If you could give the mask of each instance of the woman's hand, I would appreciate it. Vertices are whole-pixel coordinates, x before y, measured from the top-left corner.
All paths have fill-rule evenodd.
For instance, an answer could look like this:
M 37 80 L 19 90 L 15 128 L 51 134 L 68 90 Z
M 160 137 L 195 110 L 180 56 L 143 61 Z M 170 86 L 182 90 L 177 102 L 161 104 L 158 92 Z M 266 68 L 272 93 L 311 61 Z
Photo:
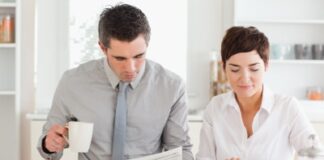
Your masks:
M 238 157 L 233 157 L 229 158 L 224 159 L 226 160 L 240 160 L 240 158 Z

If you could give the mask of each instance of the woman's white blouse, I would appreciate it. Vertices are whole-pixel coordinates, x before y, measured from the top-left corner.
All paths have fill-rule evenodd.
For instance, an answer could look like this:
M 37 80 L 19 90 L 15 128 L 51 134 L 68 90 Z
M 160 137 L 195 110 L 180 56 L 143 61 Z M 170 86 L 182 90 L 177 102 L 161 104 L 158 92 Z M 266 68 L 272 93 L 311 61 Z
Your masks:
M 292 160 L 294 151 L 307 147 L 311 147 L 311 143 L 308 139 L 309 135 L 315 133 L 315 132 L 310 123 L 301 109 L 300 105 L 296 99 L 291 97 L 274 94 L 264 86 L 262 102 L 260 109 L 255 116 L 253 122 L 253 135 L 247 138 L 247 133 L 242 120 L 241 113 L 233 92 L 231 92 L 214 97 L 210 102 L 207 107 L 204 114 L 203 125 L 201 129 L 199 150 L 196 156 L 198 160 L 224 160 L 233 157 L 240 157 L 240 160 Z

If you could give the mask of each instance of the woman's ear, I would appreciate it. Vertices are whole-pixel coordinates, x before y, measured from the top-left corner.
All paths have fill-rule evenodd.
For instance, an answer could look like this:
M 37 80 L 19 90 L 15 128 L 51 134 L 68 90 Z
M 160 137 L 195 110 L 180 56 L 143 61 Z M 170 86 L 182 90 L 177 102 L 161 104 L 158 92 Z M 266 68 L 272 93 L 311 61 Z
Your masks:
M 226 65 L 223 61 L 219 62 L 222 64 L 220 65 L 222 69 L 223 72 L 226 73 Z
M 266 64 L 265 62 L 265 71 L 268 71 L 269 63 L 268 61 Z

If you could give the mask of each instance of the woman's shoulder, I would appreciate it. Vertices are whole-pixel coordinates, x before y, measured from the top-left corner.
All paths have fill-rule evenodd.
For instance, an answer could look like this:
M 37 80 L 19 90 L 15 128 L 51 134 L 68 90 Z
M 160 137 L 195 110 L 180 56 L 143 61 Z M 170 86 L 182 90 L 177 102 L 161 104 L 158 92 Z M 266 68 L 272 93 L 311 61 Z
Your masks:
M 299 112 L 301 109 L 301 105 L 299 101 L 296 97 L 291 96 L 282 94 L 274 94 L 274 104 L 275 108 L 276 108 L 280 110 L 285 110 L 286 112 L 293 113 Z
M 274 99 L 275 103 L 284 104 L 294 104 L 298 103 L 297 97 L 296 99 L 295 97 L 283 94 L 274 94 L 273 97 L 274 95 Z
M 227 92 L 225 93 L 224 93 L 214 96 L 211 98 L 211 102 L 216 103 L 223 103 L 227 100 L 231 98 L 233 93 L 231 92 Z
M 232 92 L 228 92 L 226 93 L 220 94 L 216 96 L 212 97 L 206 109 L 210 111 L 211 111 L 215 112 L 220 111 L 230 103 L 232 98 L 233 98 L 233 94 Z

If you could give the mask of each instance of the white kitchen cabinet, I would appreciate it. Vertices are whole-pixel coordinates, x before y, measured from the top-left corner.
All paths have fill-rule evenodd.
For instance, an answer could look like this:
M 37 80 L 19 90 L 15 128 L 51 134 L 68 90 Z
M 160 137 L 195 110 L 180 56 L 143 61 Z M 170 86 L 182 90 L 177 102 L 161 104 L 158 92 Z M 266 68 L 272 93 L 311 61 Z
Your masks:
M 30 114 L 26 116 L 31 120 L 31 144 L 30 148 L 31 156 L 31 160 L 36 160 L 41 159 L 41 157 L 38 152 L 36 148 L 38 141 L 42 131 L 42 127 L 44 124 L 46 119 L 46 115 L 44 114 L 39 115 L 37 114 Z M 191 139 L 191 143 L 193 144 L 192 151 L 193 154 L 196 155 L 198 151 L 199 145 L 200 136 L 200 132 L 202 125 L 202 116 L 200 115 L 189 115 L 188 120 L 189 118 L 189 135 Z M 324 142 L 324 119 L 322 115 L 324 114 L 324 109 L 319 110 L 316 108 L 306 108 L 306 107 L 302 109 L 304 109 L 307 115 L 318 134 L 322 142 Z M 62 160 L 76 160 L 77 158 L 77 154 L 73 152 L 68 149 L 65 149 L 64 154 L 62 158 Z
M 201 125 L 202 127 L 202 123 L 201 116 L 198 120 L 197 118 L 194 120 L 190 120 L 189 118 L 189 135 L 191 139 L 191 143 L 193 144 L 192 148 L 192 152 L 194 156 L 197 154 L 199 146 L 200 135 Z
M 41 137 L 42 128 L 46 121 L 46 114 L 29 114 L 28 113 L 27 118 L 31 120 L 31 144 L 30 148 L 31 156 L 31 160 L 37 160 L 42 159 L 36 148 L 40 135 Z M 200 115 L 198 116 L 189 116 L 189 135 L 191 139 L 191 142 L 193 145 L 192 151 L 194 155 L 195 156 L 198 150 L 199 145 L 200 131 L 202 123 L 202 119 Z M 76 160 L 77 158 L 77 154 L 73 152 L 68 149 L 65 149 L 62 159 L 63 160 Z
M 318 137 L 321 141 L 322 144 L 324 144 L 324 123 L 322 122 L 312 122 L 312 124 L 318 135 Z
M 31 147 L 30 145 L 31 153 L 31 160 L 38 160 L 43 159 L 40 155 L 37 149 L 37 144 L 42 132 L 42 128 L 44 124 L 47 121 L 43 120 L 32 120 L 31 125 Z M 64 152 L 63 156 L 61 160 L 77 160 L 77 153 L 73 152 L 68 149 L 65 149 Z
M 321 6 L 324 6 L 324 1 L 320 0 L 283 0 L 234 0 L 234 6 L 233 25 L 256 26 L 260 31 L 264 32 L 269 39 L 271 45 L 291 46 L 290 50 L 294 50 L 293 44 L 304 44 L 310 46 L 313 44 L 319 44 L 324 46 L 324 37 L 319 35 L 324 35 L 324 11 Z M 275 92 L 294 96 L 301 100 L 306 101 L 307 88 L 316 86 L 324 88 L 324 73 L 323 75 L 324 61 L 322 57 L 322 60 L 313 60 L 309 59 L 305 60 L 301 59 L 293 59 L 287 60 L 283 59 L 279 60 L 270 60 L 270 67 L 265 78 L 265 83 Z M 270 47 L 272 53 L 273 55 L 275 49 Z M 318 100 L 318 104 L 324 106 L 322 102 Z M 296 54 L 290 52 L 292 57 Z M 315 103 L 307 103 L 311 105 Z
M 11 19 L 14 23 L 14 42 L 6 43 L 1 42 L 0 45 L 0 124 L 1 128 L 0 145 L 0 159 L 7 160 L 20 160 L 20 136 L 19 131 L 20 125 L 19 121 L 20 99 L 20 32 L 19 34 L 20 28 L 17 26 L 20 26 L 20 0 L 0 0 L 0 15 L 1 19 L 7 15 L 10 15 Z M 0 23 L 2 24 L 2 29 L 4 24 Z

